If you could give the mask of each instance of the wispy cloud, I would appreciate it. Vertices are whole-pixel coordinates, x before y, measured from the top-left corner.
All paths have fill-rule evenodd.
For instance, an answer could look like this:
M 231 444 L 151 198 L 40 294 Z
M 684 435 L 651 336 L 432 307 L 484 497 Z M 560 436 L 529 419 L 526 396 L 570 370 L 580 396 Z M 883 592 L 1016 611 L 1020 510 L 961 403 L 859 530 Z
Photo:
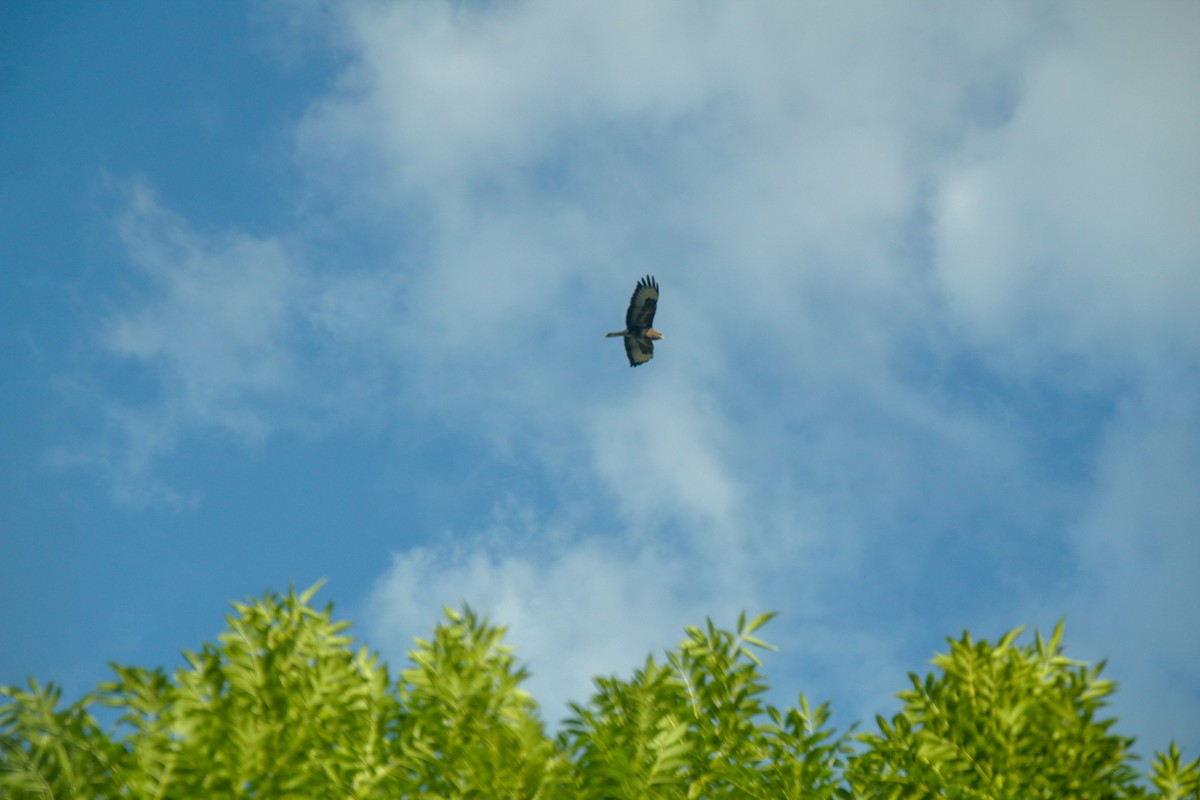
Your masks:
M 278 240 L 256 238 L 237 233 L 203 236 L 158 204 L 151 191 L 141 184 L 132 186 L 129 205 L 119 220 L 120 235 L 138 272 L 140 297 L 110 319 L 101 334 L 101 346 L 114 358 L 128 360 L 147 368 L 160 381 L 160 396 L 190 422 L 222 429 L 240 438 L 258 439 L 272 428 L 269 412 L 261 406 L 272 399 L 293 395 L 297 385 L 294 330 L 306 291 L 303 273 L 297 269 Z
M 1200 290 L 1200 230 L 1187 222 L 1200 214 L 1200 185 L 1192 178 L 1200 169 L 1200 152 L 1187 144 L 1200 138 L 1200 106 L 1188 97 L 1200 63 L 1185 43 L 1200 23 L 1196 9 L 1176 6 L 1141 9 L 1106 4 L 1102 13 L 1079 13 L 1070 37 L 1027 71 L 1020 99 L 1007 125 L 975 133 L 947 164 L 933 205 L 938 272 L 968 333 L 996 346 L 996 357 L 1041 365 L 1064 356 L 1086 357 L 1127 371 L 1156 356 L 1166 342 L 1182 356 L 1197 357 L 1200 322 L 1187 299 Z
M 82 466 L 106 477 L 119 501 L 135 505 L 163 502 L 177 506 L 195 503 L 193 491 L 170 486 L 157 476 L 160 459 L 175 448 L 180 437 L 199 429 L 243 442 L 259 441 L 277 427 L 283 405 L 292 406 L 298 386 L 295 332 L 307 287 L 303 276 L 279 240 L 234 232 L 203 234 L 162 206 L 144 181 L 134 181 L 125 186 L 123 207 L 115 226 L 133 269 L 123 282 L 127 293 L 96 327 L 97 371 L 69 383 L 69 393 L 89 395 L 104 433 L 92 441 L 59 444 L 48 460 L 60 466 Z

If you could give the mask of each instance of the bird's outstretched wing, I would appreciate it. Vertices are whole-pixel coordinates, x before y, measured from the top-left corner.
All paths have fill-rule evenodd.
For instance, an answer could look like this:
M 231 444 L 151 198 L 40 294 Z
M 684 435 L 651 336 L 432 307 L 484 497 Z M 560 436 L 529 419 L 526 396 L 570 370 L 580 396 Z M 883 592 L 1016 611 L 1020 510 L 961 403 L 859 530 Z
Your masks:
M 631 366 L 635 367 L 652 359 L 654 349 L 652 340 L 646 337 L 625 336 L 624 340 L 625 348 Z
M 626 328 L 630 334 L 638 335 L 652 326 L 659 295 L 659 287 L 654 277 L 647 275 L 638 282 L 632 295 L 626 317 Z M 652 353 L 652 346 L 647 340 L 646 347 L 648 351 Z M 629 347 L 627 338 L 627 348 Z

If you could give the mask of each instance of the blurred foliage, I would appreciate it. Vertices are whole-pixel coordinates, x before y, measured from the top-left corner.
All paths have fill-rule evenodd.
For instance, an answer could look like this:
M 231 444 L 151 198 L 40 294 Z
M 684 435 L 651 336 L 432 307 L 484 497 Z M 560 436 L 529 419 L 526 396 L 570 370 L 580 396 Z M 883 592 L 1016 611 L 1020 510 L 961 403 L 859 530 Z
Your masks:
M 990 644 L 964 636 L 934 658 L 935 673 L 912 679 L 901 711 L 870 734 L 838 734 L 828 726 L 828 707 L 811 708 L 803 695 L 795 708 L 778 709 L 762 701 L 767 687 L 756 652 L 770 647 L 755 635 L 773 616 L 740 617 L 735 630 L 687 628 L 687 637 L 660 662 L 651 657 L 628 680 L 602 676 L 587 704 L 574 704 L 557 737 L 546 734 L 535 703 L 520 687 L 527 674 L 502 642 L 504 631 L 466 609 L 449 611 L 428 640 L 418 639 L 399 678 L 345 633 L 349 625 L 310 605 L 318 586 L 237 604 L 218 643 L 184 655 L 187 664 L 170 677 L 163 671 L 113 665 L 115 678 L 77 702 L 62 708 L 60 689 L 30 680 L 27 688 L 0 687 L 0 798 L 190 798 L 194 797 L 501 798 L 1152 798 L 1200 800 L 1200 761 L 1185 762 L 1175 746 L 1157 755 L 1145 782 L 1132 770 L 1131 740 L 1110 733 L 1114 720 L 1099 716 L 1114 687 L 1100 671 L 1061 656 L 1061 623 L 1049 640 L 1016 647 L 1019 629 Z M 91 713 L 102 706 L 114 709 L 117 720 L 106 730 Z

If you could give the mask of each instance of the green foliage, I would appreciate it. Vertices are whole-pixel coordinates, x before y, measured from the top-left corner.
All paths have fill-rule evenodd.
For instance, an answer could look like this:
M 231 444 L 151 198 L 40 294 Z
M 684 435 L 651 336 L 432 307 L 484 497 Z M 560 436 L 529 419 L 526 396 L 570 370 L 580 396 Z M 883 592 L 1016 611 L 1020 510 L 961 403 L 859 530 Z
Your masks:
M 709 621 L 705 630 L 687 627 L 688 636 L 661 666 L 652 658 L 626 682 L 613 678 L 600 679 L 589 707 L 575 705 L 559 744 L 572 755 L 576 779 L 572 796 L 586 798 L 720 798 L 731 797 L 801 798 L 833 796 L 838 782 L 837 767 L 846 747 L 843 739 L 828 741 L 833 733 L 824 727 L 828 714 L 823 706 L 813 715 L 802 695 L 800 710 L 783 711 L 763 704 L 759 698 L 768 686 L 759 671 L 760 663 L 752 648 L 769 647 L 752 634 L 775 615 L 764 614 L 748 622 L 740 616 L 736 633 L 720 630 Z
M 409 654 L 415 666 L 403 672 L 398 696 L 402 712 L 391 748 L 403 772 L 399 786 L 422 797 L 438 798 L 503 797 L 537 798 L 547 796 L 558 780 L 563 765 L 537 718 L 535 702 L 518 686 L 526 677 L 525 669 L 518 669 L 509 648 L 500 644 L 505 629 L 487 625 L 466 608 L 462 613 L 446 609 L 448 622 L 436 627 L 432 641 L 417 640 L 417 648 Z
M 436 628 L 433 642 L 421 642 L 412 655 L 416 665 L 396 684 L 375 656 L 353 649 L 346 622 L 333 622 L 330 607 L 318 612 L 309 603 L 319 584 L 300 595 L 267 595 L 257 602 L 237 604 L 219 643 L 185 655 L 186 664 L 171 681 L 163 671 L 113 666 L 117 678 L 66 710 L 56 710 L 59 690 L 1 688 L 9 702 L 0 709 L 0 796 L 16 798 L 354 797 L 537 797 L 542 784 L 554 779 L 553 746 L 537 722 L 532 701 L 516 687 L 524 677 L 499 642 L 503 631 L 476 620 L 469 611 Z M 113 731 L 102 732 L 86 709 L 95 702 L 121 711 Z
M 504 631 L 466 609 L 447 612 L 429 639 L 418 639 L 398 680 L 345 632 L 349 625 L 310 605 L 318 586 L 237 604 L 216 644 L 206 644 L 175 673 L 114 665 L 114 679 L 65 709 L 55 686 L 0 687 L 0 798 L 346 797 L 351 798 L 605 798 L 816 798 L 1151 798 L 1200 800 L 1200 761 L 1184 762 L 1175 745 L 1155 759 L 1144 789 L 1131 769 L 1130 740 L 1114 735 L 1100 714 L 1114 686 L 1095 669 L 1061 656 L 1061 623 L 1049 640 L 1016 647 L 1018 629 L 993 645 L 965 636 L 933 661 L 937 673 L 911 679 L 902 711 L 874 732 L 852 737 L 829 728 L 827 706 L 812 709 L 802 694 L 796 708 L 780 709 L 763 702 L 767 686 L 757 653 L 769 647 L 756 634 L 773 616 L 739 617 L 735 631 L 687 627 L 686 638 L 660 661 L 651 657 L 627 679 L 603 677 L 588 703 L 575 705 L 556 738 L 546 735 L 535 703 L 520 686 L 527 676 L 503 641 Z M 90 711 L 97 706 L 111 707 L 120 715 L 110 729 L 100 727 Z
M 1048 643 L 1039 635 L 1030 647 L 1013 646 L 1021 629 L 1010 632 L 995 645 L 973 641 L 966 632 L 960 641 L 949 640 L 950 652 L 932 659 L 943 675 L 909 676 L 914 688 L 899 694 L 906 706 L 890 723 L 879 718 L 880 733 L 861 737 L 868 750 L 851 761 L 849 774 L 858 796 L 920 798 L 1099 798 L 1140 796 L 1128 751 L 1133 741 L 1108 733 L 1115 720 L 1098 720 L 1105 698 L 1115 690 L 1112 682 L 1099 678 L 1103 663 L 1090 669 L 1059 654 L 1062 632 L 1061 621 Z
M 0 686 L 0 696 L 10 701 L 0 707 L 0 797 L 55 798 L 101 796 L 111 779 L 119 753 L 88 712 L 83 701 L 61 710 L 57 708 L 62 691 L 51 683 L 43 687 L 30 678 L 28 692 L 13 686 Z
M 1200 800 L 1200 758 L 1184 764 L 1176 745 L 1172 741 L 1167 754 L 1158 753 L 1149 778 L 1163 800 Z

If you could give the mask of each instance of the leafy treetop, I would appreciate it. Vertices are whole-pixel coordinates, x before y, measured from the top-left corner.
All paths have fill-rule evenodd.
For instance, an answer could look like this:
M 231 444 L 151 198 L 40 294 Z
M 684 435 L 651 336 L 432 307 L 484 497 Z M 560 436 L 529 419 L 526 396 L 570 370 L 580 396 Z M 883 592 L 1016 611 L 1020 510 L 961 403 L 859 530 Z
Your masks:
M 828 726 L 828 706 L 811 707 L 802 694 L 795 708 L 778 709 L 762 700 L 767 686 L 756 651 L 769 647 L 756 633 L 774 616 L 739 617 L 735 630 L 695 628 L 661 661 L 651 657 L 628 678 L 600 677 L 589 701 L 574 705 L 559 734 L 547 735 L 533 699 L 520 687 L 527 675 L 503 641 L 504 632 L 470 610 L 448 611 L 429 639 L 417 639 L 407 668 L 393 681 L 386 665 L 347 636 L 347 624 L 310 605 L 320 585 L 236 604 L 216 644 L 204 644 L 171 678 L 163 670 L 113 665 L 115 678 L 66 708 L 55 685 L 0 686 L 0 798 L 344 797 L 349 798 L 795 798 L 1151 798 L 1200 800 L 1200 761 L 1185 762 L 1174 745 L 1156 757 L 1144 786 L 1131 766 L 1130 740 L 1111 733 L 1114 720 L 1099 717 L 1114 686 L 1095 668 L 1061 656 L 1062 625 L 1027 646 L 1017 646 L 1018 629 L 992 644 L 965 635 L 932 661 L 936 672 L 911 678 L 901 711 L 869 734 L 837 733 Z M 104 729 L 91 713 L 97 705 L 116 709 L 116 722 Z

